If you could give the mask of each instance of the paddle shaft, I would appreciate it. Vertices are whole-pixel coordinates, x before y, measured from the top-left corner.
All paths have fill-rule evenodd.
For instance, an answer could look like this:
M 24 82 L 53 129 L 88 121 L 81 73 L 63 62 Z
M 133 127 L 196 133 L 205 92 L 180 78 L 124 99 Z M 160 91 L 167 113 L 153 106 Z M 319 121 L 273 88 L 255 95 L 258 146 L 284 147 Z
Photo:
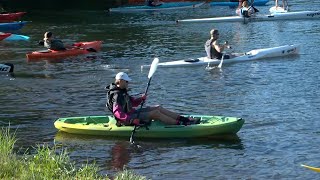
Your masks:
M 252 0 L 251 4 L 248 10 L 252 7 L 253 8 L 255 12 L 259 12 L 259 10 L 258 9 L 254 7 L 254 0 Z
M 133 140 L 134 136 L 134 135 L 136 131 L 137 125 L 135 125 L 130 137 L 130 143 L 133 144 L 134 144 L 134 138 Z M 137 118 L 138 119 L 139 119 L 140 113 L 143 106 L 145 102 L 144 100 L 143 100 L 140 106 L 140 111 L 138 111 Z M 152 77 L 150 77 L 148 82 L 147 87 L 145 91 L 145 95 L 147 95 L 147 94 L 150 84 Z
M 218 68 L 222 68 L 222 66 L 225 54 L 223 54 L 220 62 L 218 66 Z

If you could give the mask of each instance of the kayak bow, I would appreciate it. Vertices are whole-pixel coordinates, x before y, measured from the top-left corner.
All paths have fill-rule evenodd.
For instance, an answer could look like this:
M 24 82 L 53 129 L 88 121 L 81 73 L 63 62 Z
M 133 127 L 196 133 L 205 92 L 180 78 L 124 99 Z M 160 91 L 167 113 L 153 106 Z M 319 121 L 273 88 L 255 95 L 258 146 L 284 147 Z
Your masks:
M 26 15 L 26 12 L 18 12 L 14 13 L 6 13 L 0 14 L 0 23 L 10 22 L 15 21 L 22 17 L 25 13 Z
M 303 167 L 305 167 L 316 172 L 320 172 L 320 168 L 318 168 L 306 165 L 302 164 L 300 165 Z
M 17 22 L 13 22 L 5 23 L 0 23 L 0 32 L 7 32 L 16 31 L 22 28 L 27 22 L 28 21 L 21 21 Z
M 7 38 L 7 37 L 11 36 L 11 33 L 0 33 L 0 41 Z
M 11 34 L 11 35 L 4 39 L 4 41 L 28 41 L 30 38 L 31 37 L 23 35 L 15 34 Z

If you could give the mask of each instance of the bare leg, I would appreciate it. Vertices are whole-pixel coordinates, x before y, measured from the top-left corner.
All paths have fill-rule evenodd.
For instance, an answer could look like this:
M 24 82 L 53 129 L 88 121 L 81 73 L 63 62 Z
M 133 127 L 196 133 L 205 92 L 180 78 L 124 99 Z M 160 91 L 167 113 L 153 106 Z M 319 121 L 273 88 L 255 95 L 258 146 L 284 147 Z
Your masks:
M 149 119 L 156 119 L 161 121 L 166 124 L 170 124 L 172 125 L 177 124 L 177 119 L 178 115 L 177 114 L 176 118 L 171 118 L 173 117 L 168 116 L 165 114 L 161 113 L 160 109 L 162 108 L 158 108 L 161 106 L 158 107 L 154 107 L 151 111 L 148 112 Z
M 177 120 L 180 122 L 187 123 L 191 123 L 189 122 L 195 121 L 195 120 L 180 116 L 180 115 L 176 113 L 166 109 L 160 106 L 155 106 L 157 107 L 151 107 L 150 111 L 147 113 L 148 119 L 156 119 L 161 121 L 165 123 L 166 124 L 170 124 L 172 125 L 177 124 Z
M 161 106 L 158 106 L 159 109 L 161 114 L 163 114 L 170 117 L 174 119 L 177 119 L 180 115 L 176 113 L 166 109 Z
M 152 111 L 158 110 L 160 113 L 173 119 L 177 119 L 180 115 L 176 113 L 166 109 L 161 106 L 156 106 L 154 107 L 150 107 Z

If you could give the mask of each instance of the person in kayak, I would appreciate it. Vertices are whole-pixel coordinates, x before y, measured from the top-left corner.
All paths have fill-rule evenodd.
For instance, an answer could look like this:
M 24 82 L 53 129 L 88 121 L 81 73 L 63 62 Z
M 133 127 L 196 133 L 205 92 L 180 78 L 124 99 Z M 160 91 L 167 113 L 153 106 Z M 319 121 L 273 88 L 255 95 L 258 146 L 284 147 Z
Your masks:
M 51 50 L 61 51 L 62 50 L 66 50 L 66 49 L 62 41 L 58 39 L 54 39 L 53 34 L 52 32 L 46 32 L 44 35 L 44 47 L 45 47 Z
M 278 2 L 278 0 L 275 0 L 275 8 L 278 9 L 278 6 L 279 7 L 280 7 L 279 10 L 281 7 L 283 10 L 288 10 L 288 4 L 287 0 L 282 0 L 282 7 L 280 6 L 279 5 Z
M 222 52 L 223 52 L 225 48 L 230 48 L 228 42 L 224 42 L 226 43 L 222 45 L 220 45 L 217 41 L 219 37 L 219 31 L 215 29 L 212 29 L 210 32 L 210 34 L 211 38 L 206 41 L 205 46 L 205 50 L 207 54 L 207 57 L 211 59 L 221 59 L 223 55 Z M 235 56 L 230 54 L 225 54 L 224 57 L 224 59 L 229 59 Z
M 128 86 L 131 79 L 127 74 L 123 72 L 119 72 L 115 78 L 115 82 L 106 87 L 107 93 L 107 103 L 106 105 L 113 114 L 117 121 L 119 126 L 124 125 L 131 125 L 148 124 L 154 119 L 159 120 L 166 124 L 177 125 L 181 124 L 186 125 L 199 123 L 199 120 L 185 117 L 178 114 L 170 111 L 160 106 L 151 107 L 147 107 L 138 109 L 132 108 L 138 106 L 148 98 L 145 94 L 138 98 L 131 97 L 128 93 Z
M 147 7 L 148 6 L 154 7 L 159 6 L 163 4 L 164 3 L 159 0 L 146 0 Z
M 246 0 L 242 2 L 241 8 L 238 8 L 236 11 L 236 12 L 239 16 L 248 18 L 253 14 L 255 13 L 255 9 L 251 6 L 248 5 L 248 1 Z

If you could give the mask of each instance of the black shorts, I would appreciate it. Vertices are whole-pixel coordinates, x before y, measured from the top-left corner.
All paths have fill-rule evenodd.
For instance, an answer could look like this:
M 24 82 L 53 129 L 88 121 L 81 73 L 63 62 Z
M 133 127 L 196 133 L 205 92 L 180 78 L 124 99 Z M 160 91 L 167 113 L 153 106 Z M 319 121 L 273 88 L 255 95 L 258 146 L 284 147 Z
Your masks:
M 228 55 L 224 55 L 224 59 L 230 59 L 230 56 Z
M 150 122 L 150 119 L 148 118 L 149 116 L 149 112 L 153 110 L 152 109 L 151 107 L 144 107 L 146 108 L 141 108 L 137 110 L 133 113 L 131 115 L 131 120 L 138 119 L 139 119 L 144 122 Z M 139 114 L 139 118 L 138 116 Z

